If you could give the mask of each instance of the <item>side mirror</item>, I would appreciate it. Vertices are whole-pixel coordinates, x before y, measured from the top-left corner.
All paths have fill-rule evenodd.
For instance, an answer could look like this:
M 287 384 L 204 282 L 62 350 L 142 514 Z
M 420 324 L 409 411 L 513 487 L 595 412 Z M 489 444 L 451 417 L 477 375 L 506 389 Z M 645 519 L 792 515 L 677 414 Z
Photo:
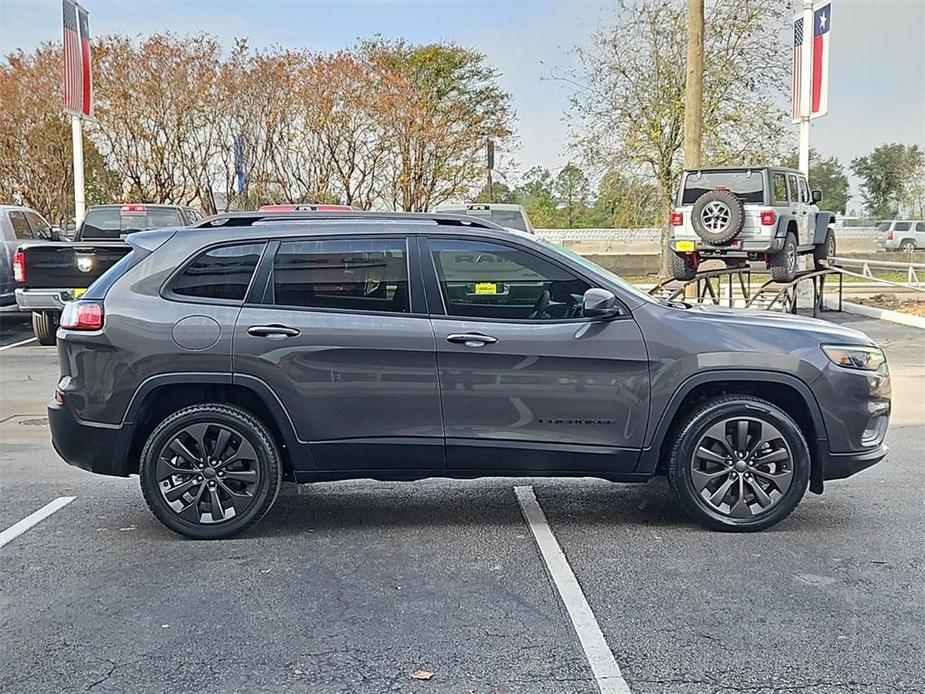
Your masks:
M 61 233 L 60 228 L 56 227 L 51 227 L 49 230 L 49 240 L 54 241 L 61 241 Z
M 813 203 L 817 203 L 823 200 L 823 194 L 821 190 L 812 190 L 811 194 Z
M 589 318 L 606 319 L 621 315 L 621 309 L 614 294 L 608 290 L 597 288 L 591 288 L 584 293 L 583 298 L 583 316 Z

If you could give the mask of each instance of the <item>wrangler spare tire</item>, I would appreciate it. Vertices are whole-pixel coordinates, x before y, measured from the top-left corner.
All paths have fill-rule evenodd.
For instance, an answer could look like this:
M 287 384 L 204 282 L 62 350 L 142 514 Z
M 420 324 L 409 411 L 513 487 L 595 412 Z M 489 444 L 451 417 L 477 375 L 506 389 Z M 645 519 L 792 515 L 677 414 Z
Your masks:
M 693 206 L 691 217 L 691 222 L 694 230 L 707 244 L 718 245 L 727 244 L 737 236 L 742 229 L 744 216 L 743 205 L 740 199 L 728 190 L 715 190 L 706 192 L 697 198 Z

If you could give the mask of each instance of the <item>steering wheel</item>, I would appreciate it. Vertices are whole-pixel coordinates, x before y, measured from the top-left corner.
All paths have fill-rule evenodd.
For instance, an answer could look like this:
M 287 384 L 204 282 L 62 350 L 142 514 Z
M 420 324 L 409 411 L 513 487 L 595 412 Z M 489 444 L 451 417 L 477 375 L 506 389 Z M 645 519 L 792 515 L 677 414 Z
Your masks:
M 529 319 L 542 319 L 544 314 L 550 303 L 551 297 L 549 290 L 544 290 L 538 298 L 533 307 L 532 311 L 529 315 Z

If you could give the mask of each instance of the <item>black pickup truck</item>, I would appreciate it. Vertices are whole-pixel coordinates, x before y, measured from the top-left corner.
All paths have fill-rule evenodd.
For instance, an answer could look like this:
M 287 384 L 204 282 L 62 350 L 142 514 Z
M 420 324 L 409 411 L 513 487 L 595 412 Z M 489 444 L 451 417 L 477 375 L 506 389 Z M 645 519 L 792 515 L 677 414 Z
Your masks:
M 149 204 L 96 205 L 89 209 L 76 232 L 74 242 L 26 242 L 18 247 L 14 256 L 14 278 L 17 284 L 15 295 L 20 310 L 32 312 L 33 330 L 40 344 L 53 345 L 60 315 L 65 303 L 82 295 L 93 281 L 129 252 L 130 248 L 123 237 L 132 232 L 158 228 L 188 226 L 203 218 L 202 213 L 191 207 Z

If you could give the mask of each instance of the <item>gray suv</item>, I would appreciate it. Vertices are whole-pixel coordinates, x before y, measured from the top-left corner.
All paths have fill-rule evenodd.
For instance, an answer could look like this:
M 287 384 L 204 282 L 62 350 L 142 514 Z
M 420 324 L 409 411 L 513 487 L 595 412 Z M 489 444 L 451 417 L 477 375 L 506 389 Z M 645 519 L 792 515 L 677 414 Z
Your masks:
M 810 318 L 660 303 L 590 261 L 531 235 L 509 231 L 486 220 L 454 215 L 295 212 L 284 214 L 240 213 L 207 218 L 193 231 L 160 230 L 129 235 L 131 251 L 64 311 L 57 335 L 61 375 L 48 411 L 54 446 L 66 462 L 100 474 L 139 477 L 147 505 L 166 527 L 192 538 L 222 538 L 249 528 L 271 508 L 283 479 L 299 482 L 361 478 L 412 480 L 430 477 L 591 476 L 619 482 L 640 482 L 666 474 L 683 507 L 709 528 L 758 531 L 786 518 L 808 489 L 820 494 L 825 480 L 847 477 L 884 458 L 891 383 L 883 352 L 860 332 Z
M 810 190 L 805 174 L 797 170 L 768 167 L 735 167 L 691 170 L 684 171 L 671 221 L 672 235 L 668 261 L 674 279 L 688 280 L 694 277 L 701 261 L 719 259 L 729 266 L 752 261 L 764 261 L 775 281 L 790 282 L 797 276 L 799 254 L 812 254 L 814 269 L 824 269 L 829 256 L 835 256 L 834 213 L 819 210 L 817 204 L 822 198 L 822 191 Z

